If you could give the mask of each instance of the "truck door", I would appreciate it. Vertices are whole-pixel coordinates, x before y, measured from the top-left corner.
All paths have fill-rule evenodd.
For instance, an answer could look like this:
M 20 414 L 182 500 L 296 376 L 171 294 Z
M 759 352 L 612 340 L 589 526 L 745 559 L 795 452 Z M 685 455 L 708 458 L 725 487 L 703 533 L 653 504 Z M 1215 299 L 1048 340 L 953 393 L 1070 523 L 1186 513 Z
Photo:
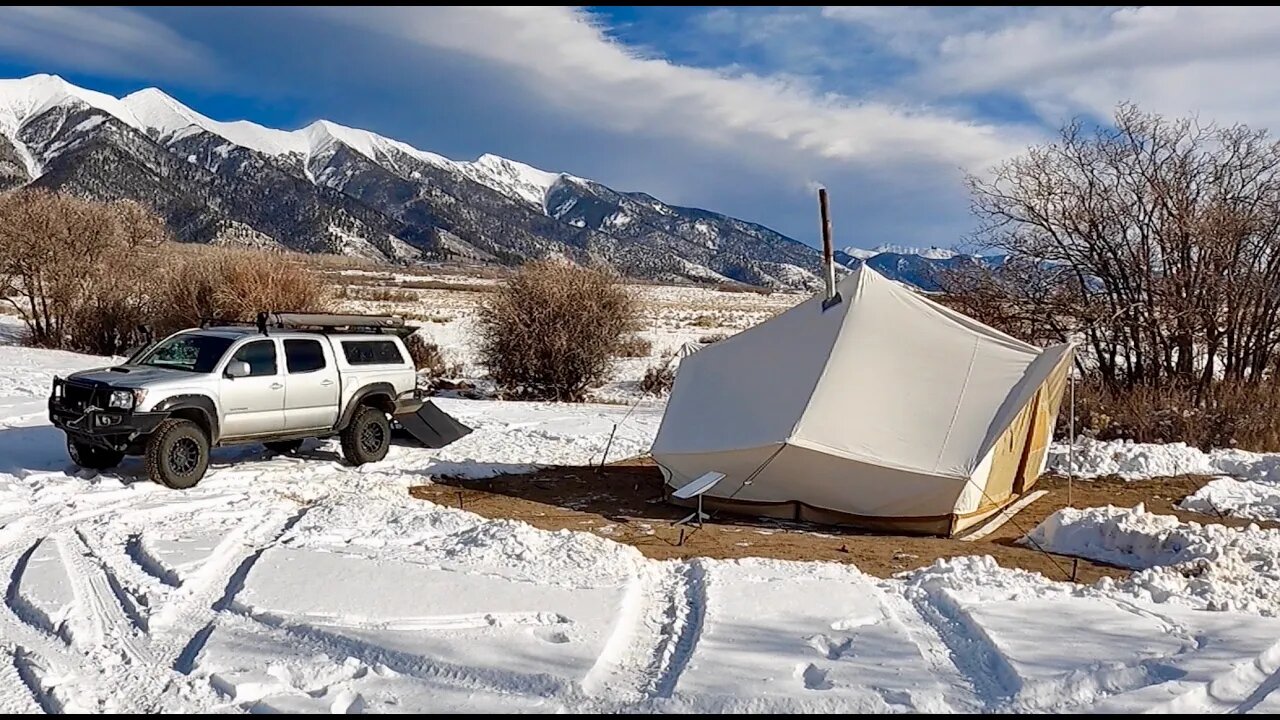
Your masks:
M 337 420 L 339 393 L 339 372 L 327 342 L 320 339 L 283 339 L 286 360 L 284 429 L 294 431 L 331 428 Z
M 281 432 L 284 428 L 284 378 L 283 369 L 278 361 L 277 342 L 273 339 L 258 339 L 243 344 L 234 353 L 229 362 L 245 362 L 249 367 L 249 375 L 242 377 L 228 377 L 224 366 L 219 392 L 224 414 L 221 434 L 225 439 Z

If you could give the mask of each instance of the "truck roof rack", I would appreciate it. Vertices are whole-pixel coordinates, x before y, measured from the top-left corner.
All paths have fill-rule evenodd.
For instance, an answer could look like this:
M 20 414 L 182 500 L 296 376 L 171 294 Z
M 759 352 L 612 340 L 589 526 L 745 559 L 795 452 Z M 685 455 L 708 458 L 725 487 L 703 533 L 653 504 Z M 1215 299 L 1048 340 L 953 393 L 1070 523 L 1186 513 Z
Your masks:
M 369 331 L 380 333 L 385 329 L 400 329 L 405 327 L 405 320 L 400 316 L 308 313 L 259 312 L 256 323 L 262 334 L 267 334 L 268 328 L 313 329 L 328 331 L 340 328 Z

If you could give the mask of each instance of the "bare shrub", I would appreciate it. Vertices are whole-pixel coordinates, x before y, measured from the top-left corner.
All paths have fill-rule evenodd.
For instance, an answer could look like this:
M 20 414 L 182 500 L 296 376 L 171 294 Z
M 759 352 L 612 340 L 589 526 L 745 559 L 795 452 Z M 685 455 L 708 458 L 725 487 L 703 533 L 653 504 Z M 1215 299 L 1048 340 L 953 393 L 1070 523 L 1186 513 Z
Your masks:
M 143 281 L 149 270 L 149 250 L 166 240 L 167 233 L 161 221 L 153 213 L 130 201 L 100 203 L 38 189 L 26 189 L 0 195 L 0 295 L 15 308 L 26 326 L 31 344 L 113 355 L 137 340 L 137 328 L 157 298 Z
M 763 295 L 772 295 L 773 289 L 768 287 L 752 285 L 731 281 L 718 283 L 715 287 L 717 291 L 729 293 L 747 293 Z
M 724 340 L 731 336 L 725 333 L 711 333 L 713 334 L 704 335 L 697 338 L 697 342 L 701 344 L 710 344 Z
M 670 392 L 674 383 L 676 371 L 674 365 L 670 360 L 661 364 L 650 366 L 646 371 L 640 382 L 640 388 L 642 392 L 652 395 L 663 395 Z
M 1271 452 L 1280 450 L 1280 415 L 1273 410 L 1280 401 L 1280 383 L 1272 379 L 1258 386 L 1232 381 L 1216 383 L 1206 399 L 1198 400 L 1192 388 L 1144 388 L 1112 389 L 1094 378 L 1079 383 L 1076 392 L 1076 430 L 1078 434 L 1103 440 L 1130 439 L 1140 442 L 1184 442 L 1206 450 L 1218 447 L 1239 447 Z M 1068 430 L 1068 406 L 1065 400 L 1059 415 L 1057 433 L 1064 438 Z
M 237 250 L 205 247 L 196 252 L 177 252 L 169 256 L 163 277 L 155 280 L 164 284 L 164 305 L 157 310 L 155 323 L 158 330 L 169 332 L 197 325 L 204 317 L 251 322 L 260 311 L 302 312 L 323 312 L 330 309 L 330 290 L 317 272 L 280 254 L 251 250 Z
M 622 339 L 636 327 L 637 303 L 620 278 L 607 269 L 585 268 L 555 261 L 541 261 L 525 265 L 513 278 L 501 285 L 479 305 L 477 329 L 480 358 L 499 388 L 513 397 L 580 402 L 590 386 L 606 379 Z
M 718 319 L 711 315 L 703 314 L 696 317 L 688 323 L 689 326 L 694 327 L 709 328 L 718 326 L 721 324 Z
M 357 299 L 378 302 L 410 303 L 418 300 L 418 296 L 411 291 L 401 289 L 394 286 L 376 286 L 374 287 L 354 287 L 344 288 L 343 297 L 347 299 Z
M 468 282 L 455 282 L 430 279 L 422 280 L 406 280 L 401 282 L 401 287 L 409 289 L 424 290 L 438 290 L 485 293 L 495 291 L 496 285 L 492 284 Z
M 433 382 L 443 378 L 455 378 L 461 375 L 462 368 L 460 363 L 448 363 L 438 345 L 424 338 L 421 334 L 415 333 L 405 338 L 405 345 L 416 368 L 419 372 Z
M 635 358 L 649 357 L 652 352 L 652 342 L 638 335 L 633 334 L 623 338 L 618 345 L 616 357 Z

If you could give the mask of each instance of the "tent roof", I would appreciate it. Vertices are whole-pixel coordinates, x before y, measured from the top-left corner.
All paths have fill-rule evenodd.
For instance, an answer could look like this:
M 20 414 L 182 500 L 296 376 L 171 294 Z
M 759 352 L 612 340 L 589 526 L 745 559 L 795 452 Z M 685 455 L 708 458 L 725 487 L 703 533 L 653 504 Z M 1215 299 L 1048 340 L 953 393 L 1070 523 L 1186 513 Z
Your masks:
M 706 348 L 682 362 L 653 452 L 657 454 L 721 452 L 788 443 L 833 455 L 893 468 L 948 478 L 967 478 L 1011 421 L 1071 348 L 1062 345 L 1043 351 L 940 305 L 881 276 L 865 264 L 837 284 L 842 301 L 824 310 L 822 296 L 814 297 L 768 321 Z

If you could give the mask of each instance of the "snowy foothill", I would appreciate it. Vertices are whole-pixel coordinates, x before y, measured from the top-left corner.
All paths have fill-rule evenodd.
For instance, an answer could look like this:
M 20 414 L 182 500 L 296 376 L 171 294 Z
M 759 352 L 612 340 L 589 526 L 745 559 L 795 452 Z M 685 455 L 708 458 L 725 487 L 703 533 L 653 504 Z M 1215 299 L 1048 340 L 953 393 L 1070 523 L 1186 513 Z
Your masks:
M 0 711 L 342 712 L 651 711 L 715 712 L 1186 711 L 1274 711 L 1280 623 L 1263 604 L 1176 603 L 1135 581 L 1083 587 L 997 566 L 991 558 L 961 557 L 883 581 L 848 565 L 758 559 L 657 561 L 591 532 L 543 531 L 514 519 L 493 519 L 411 498 L 405 489 L 444 474 L 480 476 L 538 465 L 581 465 L 595 460 L 619 421 L 611 458 L 644 451 L 656 430 L 662 406 L 565 405 L 440 399 L 440 406 L 476 430 L 444 451 L 396 445 L 384 461 L 352 469 L 340 462 L 331 442 L 309 442 L 297 457 L 272 456 L 255 445 L 217 450 L 208 476 L 191 491 L 173 491 L 148 483 L 136 457 L 105 474 L 74 468 L 65 455 L 62 436 L 44 418 L 44 399 L 52 377 L 107 361 L 68 353 L 0 346 L 0 577 L 7 583 L 0 611 Z M 1171 533 L 1157 523 L 1128 542 L 1136 566 L 1186 567 L 1173 544 L 1143 550 Z M 1248 544 L 1273 542 L 1265 532 L 1249 530 L 1236 543 L 1246 563 Z M 1213 582 L 1245 582 L 1224 574 Z

